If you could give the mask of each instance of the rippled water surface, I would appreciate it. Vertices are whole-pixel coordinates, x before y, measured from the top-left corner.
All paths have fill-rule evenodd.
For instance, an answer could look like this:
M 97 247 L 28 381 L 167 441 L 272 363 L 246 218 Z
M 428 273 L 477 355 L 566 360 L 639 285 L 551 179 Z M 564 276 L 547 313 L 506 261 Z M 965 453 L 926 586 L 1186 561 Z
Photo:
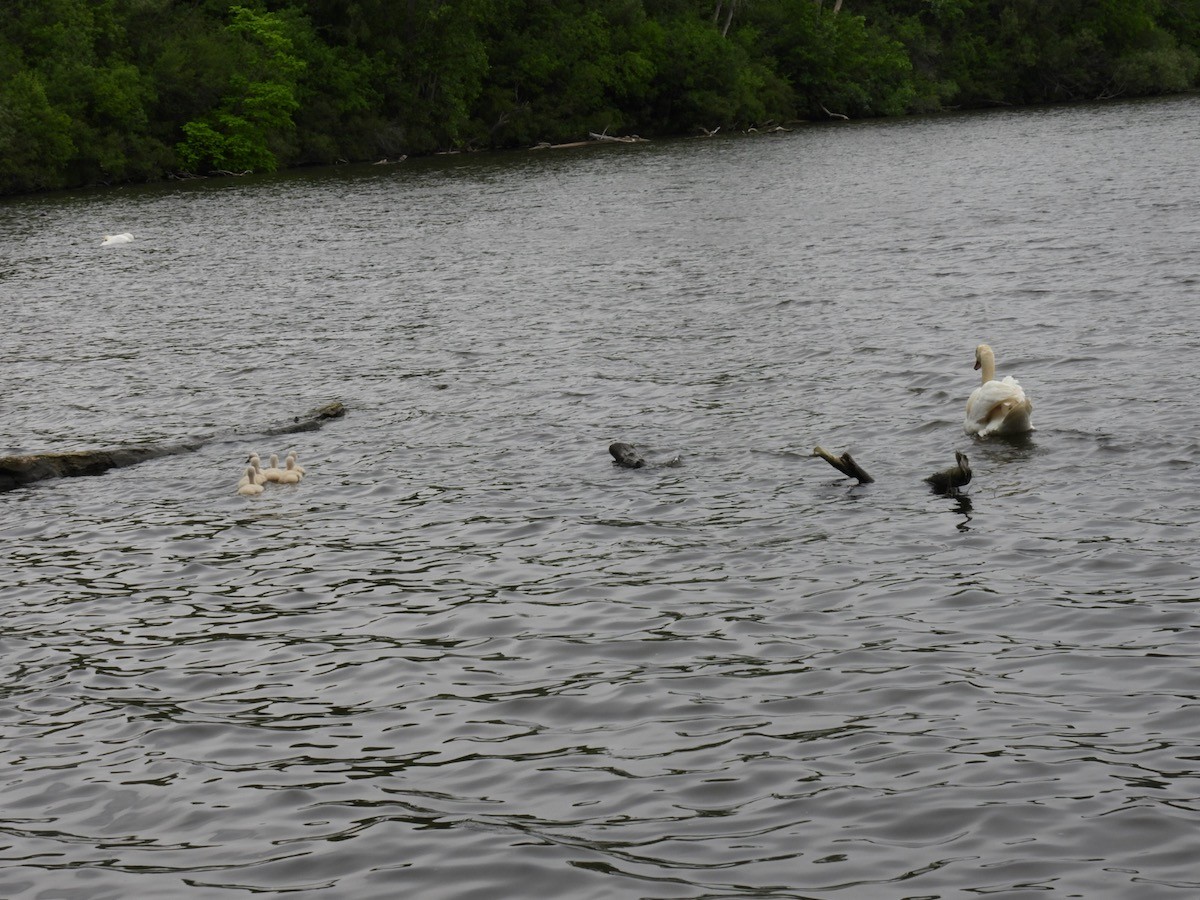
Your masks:
M 1200 896 L 1200 671 L 1196 668 L 1200 226 L 1196 165 L 1200 99 L 805 127 L 786 134 L 480 157 L 7 200 L 1 207 L 0 454 L 212 438 L 201 450 L 89 478 L 44 482 L 0 495 L 0 893 L 10 899 L 309 895 L 326 898 L 946 898 L 966 895 L 1173 898 Z M 960 429 L 976 343 L 987 340 L 1034 400 L 1036 432 L 1026 441 L 980 444 Z M 244 499 L 234 489 L 248 452 L 299 452 L 306 480 Z M 349 412 L 317 432 L 266 439 L 265 429 L 336 398 Z M 952 463 L 955 449 L 968 453 L 976 476 L 960 498 L 933 495 L 921 478 Z M 814 444 L 852 454 L 877 480 L 859 487 L 810 454 Z M 621 470 L 607 456 L 611 440 L 636 442 L 653 466 Z M 101 235 L 123 230 L 134 243 L 101 248 Z

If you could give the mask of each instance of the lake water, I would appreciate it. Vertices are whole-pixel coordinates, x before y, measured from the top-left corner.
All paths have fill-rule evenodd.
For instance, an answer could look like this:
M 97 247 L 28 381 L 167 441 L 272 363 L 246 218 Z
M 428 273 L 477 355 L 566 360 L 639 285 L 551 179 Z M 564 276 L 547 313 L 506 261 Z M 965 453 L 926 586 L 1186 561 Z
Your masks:
M 1200 670 L 1197 666 L 1200 342 L 1200 98 L 802 127 L 788 133 L 482 156 L 8 199 L 1 206 L 0 454 L 216 437 L 197 452 L 0 494 L 0 897 L 19 898 L 690 898 L 1196 897 L 1200 892 Z M 961 432 L 976 344 L 987 340 L 1033 398 L 1036 430 L 1028 440 L 980 443 Z M 234 492 L 247 454 L 298 451 L 306 480 L 247 499 Z M 317 432 L 270 439 L 264 429 L 334 399 L 349 411 Z M 965 451 L 976 475 L 962 497 L 935 496 L 921 479 L 953 463 Z M 815 445 L 851 454 L 876 480 L 860 487 L 809 453 Z M 654 466 L 621 470 L 606 452 L 612 440 L 635 442 Z M 102 234 L 126 231 L 133 243 L 101 248 Z

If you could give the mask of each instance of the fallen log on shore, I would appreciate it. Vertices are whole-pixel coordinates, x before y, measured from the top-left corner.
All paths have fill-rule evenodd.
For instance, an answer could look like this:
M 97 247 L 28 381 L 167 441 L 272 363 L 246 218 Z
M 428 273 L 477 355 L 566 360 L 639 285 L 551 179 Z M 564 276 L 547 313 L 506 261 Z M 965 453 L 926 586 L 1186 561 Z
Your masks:
M 29 483 L 53 478 L 91 476 L 99 475 L 111 469 L 130 466 L 152 459 L 196 451 L 206 444 L 221 438 L 215 436 L 162 445 L 143 445 L 103 449 L 40 453 L 5 457 L 0 458 L 0 492 L 8 491 Z M 290 422 L 266 429 L 262 435 L 273 436 L 319 429 L 328 420 L 344 416 L 346 409 L 340 402 L 334 401 L 296 417 Z
M 589 132 L 588 136 L 591 141 L 619 143 L 640 143 L 649 142 L 648 140 L 636 134 L 620 136 L 609 135 L 606 133 L 601 133 Z
M 576 141 L 561 143 L 539 142 L 530 148 L 531 150 L 562 149 L 582 147 L 591 145 L 598 142 L 605 143 L 645 143 L 650 141 L 637 135 L 611 136 L 604 133 L 589 132 L 588 140 Z
M 575 141 L 565 143 L 553 144 L 546 142 L 540 142 L 529 149 L 533 150 L 556 149 L 563 149 L 587 146 L 592 142 L 588 141 Z

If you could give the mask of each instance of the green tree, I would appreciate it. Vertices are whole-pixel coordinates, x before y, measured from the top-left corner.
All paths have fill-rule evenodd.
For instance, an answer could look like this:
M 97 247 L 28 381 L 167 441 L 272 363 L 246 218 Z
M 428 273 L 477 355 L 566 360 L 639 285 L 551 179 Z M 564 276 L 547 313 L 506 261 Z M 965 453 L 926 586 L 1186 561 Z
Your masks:
M 291 33 L 299 20 L 282 13 L 263 12 L 240 6 L 233 6 L 227 32 L 236 39 L 240 66 L 228 79 L 225 93 L 216 109 L 183 125 L 184 140 L 176 147 L 181 163 L 190 170 L 275 171 L 282 157 L 287 160 L 295 154 L 293 114 L 300 108 L 297 83 L 305 67 L 305 62 L 295 55 Z
M 722 35 L 721 28 L 706 16 L 678 16 L 665 24 L 663 41 L 655 47 L 658 76 L 653 113 L 655 126 L 662 131 L 693 132 L 702 127 L 731 126 L 790 116 L 792 110 L 791 93 L 769 65 L 756 57 L 761 40 L 757 31 L 739 29 L 728 38 Z
M 914 82 L 911 63 L 902 45 L 895 39 L 869 26 L 866 18 L 844 11 L 836 14 L 807 0 L 781 0 L 774 4 L 753 7 L 762 33 L 771 36 L 765 52 L 777 61 L 778 71 L 793 87 L 802 113 L 819 117 L 829 111 L 853 117 L 904 114 L 918 92 Z
M 1192 90 L 1200 77 L 1200 5 L 1193 0 L 352 0 L 8 0 L 0 24 L 0 192 L 152 178 L 185 169 L 269 170 L 297 164 L 580 138 L 592 130 L 675 133 L 803 115 L 891 115 L 956 106 L 1053 102 Z
M 66 169 L 75 149 L 71 139 L 71 120 L 67 114 L 53 108 L 37 74 L 26 70 L 7 78 L 0 86 L 0 192 L 7 193 L 59 187 L 64 186 Z

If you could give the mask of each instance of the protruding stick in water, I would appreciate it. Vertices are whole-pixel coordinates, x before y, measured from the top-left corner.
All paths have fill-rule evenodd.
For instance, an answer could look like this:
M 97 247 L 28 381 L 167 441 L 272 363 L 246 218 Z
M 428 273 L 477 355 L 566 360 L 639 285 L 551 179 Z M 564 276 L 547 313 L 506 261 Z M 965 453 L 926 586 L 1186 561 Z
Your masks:
M 817 445 L 811 454 L 821 458 L 848 477 L 856 478 L 859 483 L 871 483 L 875 480 L 853 459 L 849 453 L 845 452 L 839 456 L 835 456 Z
M 613 458 L 615 463 L 625 468 L 640 468 L 645 465 L 645 461 L 632 444 L 621 442 L 615 442 L 609 445 L 609 451 Z

